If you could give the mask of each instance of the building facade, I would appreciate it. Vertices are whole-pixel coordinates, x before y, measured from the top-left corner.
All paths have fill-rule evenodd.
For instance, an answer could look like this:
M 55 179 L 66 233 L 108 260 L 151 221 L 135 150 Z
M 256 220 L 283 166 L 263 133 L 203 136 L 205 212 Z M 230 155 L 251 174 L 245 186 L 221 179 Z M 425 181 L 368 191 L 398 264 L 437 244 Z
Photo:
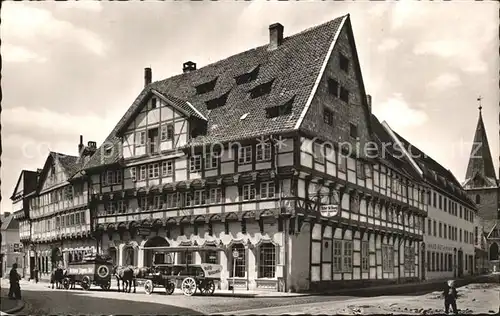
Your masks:
M 14 263 L 17 263 L 18 267 L 18 273 L 23 274 L 25 263 L 23 259 L 23 245 L 20 241 L 19 234 L 19 224 L 12 213 L 6 212 L 0 216 L 1 228 L 0 232 L 2 236 L 1 241 L 1 248 L 0 252 L 1 262 L 1 277 L 8 277 L 8 274 Z
M 479 116 L 467 169 L 465 179 L 464 186 L 469 196 L 478 205 L 480 220 L 478 224 L 478 232 L 476 235 L 476 244 L 481 245 L 483 233 L 486 239 L 487 253 L 478 250 L 476 254 L 478 261 L 484 261 L 484 255 L 488 261 L 489 271 L 500 271 L 499 251 L 500 243 L 500 213 L 499 209 L 500 191 L 499 183 L 496 176 L 485 127 L 482 117 L 482 108 L 480 105 L 479 110 Z
M 84 162 L 84 157 L 66 155 L 54 152 L 50 152 L 43 167 L 40 171 L 35 191 L 28 195 L 30 232 L 29 243 L 29 267 L 31 271 L 37 266 L 40 279 L 49 279 L 52 268 L 61 265 L 66 266 L 69 262 L 81 260 L 85 253 L 96 251 L 96 243 L 92 238 L 90 212 L 88 206 L 88 194 L 87 183 L 81 180 L 69 181 L 70 177 L 80 170 Z M 90 148 L 94 145 L 89 142 Z M 80 143 L 79 148 L 84 146 Z
M 99 252 L 109 253 L 118 265 L 148 266 L 153 258 L 143 246 L 211 245 L 223 250 L 203 256 L 199 253 L 172 258 L 177 263 L 217 262 L 223 266 L 221 288 L 227 289 L 234 270 L 235 288 L 293 291 L 417 281 L 423 277 L 421 248 L 429 187 L 418 178 L 405 161 L 381 155 L 376 145 L 368 154 L 363 149 L 380 143 L 380 137 L 372 130 L 371 103 L 365 93 L 349 16 L 348 15 L 284 39 L 282 25 L 274 24 L 269 27 L 269 43 L 199 69 L 193 61 L 183 64 L 183 74 L 152 83 L 150 69 L 146 69 L 144 89 L 82 171 L 75 174 L 70 181 L 82 179 L 88 183 L 91 210 Z M 235 249 L 240 255 L 233 266 L 232 254 Z

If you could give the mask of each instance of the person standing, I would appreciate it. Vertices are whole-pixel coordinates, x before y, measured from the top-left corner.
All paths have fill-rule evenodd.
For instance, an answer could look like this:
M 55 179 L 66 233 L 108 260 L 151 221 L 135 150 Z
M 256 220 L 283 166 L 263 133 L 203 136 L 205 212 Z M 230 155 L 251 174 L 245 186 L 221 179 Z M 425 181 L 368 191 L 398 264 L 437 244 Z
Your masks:
M 14 263 L 11 270 L 10 269 L 9 278 L 10 286 L 8 295 L 10 299 L 21 299 L 21 293 L 20 286 L 19 282 L 21 278 L 17 271 L 17 263 Z
M 33 271 L 34 273 L 35 282 L 38 283 L 39 279 L 38 273 L 39 273 L 38 267 L 36 265 Z
M 450 304 L 452 308 L 454 313 L 454 314 L 458 314 L 457 306 L 456 301 L 458 294 L 453 280 L 449 280 L 443 293 L 444 296 L 445 312 L 448 315 Z

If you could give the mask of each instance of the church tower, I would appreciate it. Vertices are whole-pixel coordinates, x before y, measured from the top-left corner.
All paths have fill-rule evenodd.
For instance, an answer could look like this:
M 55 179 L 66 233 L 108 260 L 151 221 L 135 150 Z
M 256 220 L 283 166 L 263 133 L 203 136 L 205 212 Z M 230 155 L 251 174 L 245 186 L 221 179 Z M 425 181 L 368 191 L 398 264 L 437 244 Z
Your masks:
M 500 244 L 499 202 L 500 194 L 499 182 L 496 177 L 494 165 L 482 116 L 482 107 L 480 104 L 479 109 L 479 116 L 470 155 L 464 183 L 463 186 L 469 196 L 476 204 L 479 210 L 478 216 L 479 218 L 478 226 L 482 228 L 486 237 L 490 263 L 494 265 L 497 271 L 498 259 L 498 247 Z M 480 103 L 481 98 L 477 99 Z

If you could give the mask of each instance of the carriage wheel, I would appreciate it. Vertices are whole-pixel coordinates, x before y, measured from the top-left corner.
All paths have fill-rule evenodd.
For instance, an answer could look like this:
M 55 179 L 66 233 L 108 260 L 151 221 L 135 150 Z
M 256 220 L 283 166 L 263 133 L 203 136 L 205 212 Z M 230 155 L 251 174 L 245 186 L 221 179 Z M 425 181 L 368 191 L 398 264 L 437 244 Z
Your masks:
M 184 295 L 189 296 L 193 296 L 191 295 L 195 294 L 197 287 L 196 281 L 191 277 L 186 277 L 182 282 L 181 288 L 184 293 Z
M 62 282 L 63 287 L 67 290 L 69 289 L 71 284 L 70 283 L 70 279 L 66 277 L 66 278 L 63 279 Z
M 81 282 L 81 286 L 83 290 L 87 290 L 86 291 L 90 289 L 91 285 L 91 281 L 89 276 L 84 276 Z
M 101 288 L 104 290 L 106 290 L 106 291 L 110 289 L 111 285 L 111 282 L 108 281 L 108 282 L 101 284 Z
M 154 285 L 152 281 L 151 280 L 147 280 L 144 285 L 144 289 L 146 293 L 147 294 L 149 295 L 153 293 L 154 289 Z
M 207 280 L 203 282 L 200 287 L 200 290 L 203 295 L 213 295 L 213 294 L 215 290 L 215 284 L 213 280 Z
M 164 287 L 165 285 L 166 294 L 168 295 L 172 295 L 175 290 L 176 284 L 172 282 L 166 281 Z

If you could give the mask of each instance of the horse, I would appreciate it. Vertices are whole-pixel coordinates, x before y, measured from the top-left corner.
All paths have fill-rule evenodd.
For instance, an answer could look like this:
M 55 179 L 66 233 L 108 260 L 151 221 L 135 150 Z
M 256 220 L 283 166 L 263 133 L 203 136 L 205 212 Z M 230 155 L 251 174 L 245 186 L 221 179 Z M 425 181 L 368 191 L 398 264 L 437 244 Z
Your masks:
M 64 278 L 64 271 L 62 268 L 58 267 L 59 268 L 54 268 L 51 273 L 51 286 L 53 290 L 54 288 L 54 284 L 56 285 L 56 289 L 60 289 L 64 286 L 62 286 L 62 282 Z
M 129 294 L 131 291 L 132 281 L 134 286 L 134 292 L 132 293 L 136 293 L 136 274 L 135 272 L 136 268 L 132 266 L 114 266 L 113 269 L 113 275 L 115 275 L 117 281 L 118 291 L 118 292 L 122 291 L 120 289 L 120 281 L 122 281 L 122 286 L 123 292 L 127 292 L 127 288 Z

